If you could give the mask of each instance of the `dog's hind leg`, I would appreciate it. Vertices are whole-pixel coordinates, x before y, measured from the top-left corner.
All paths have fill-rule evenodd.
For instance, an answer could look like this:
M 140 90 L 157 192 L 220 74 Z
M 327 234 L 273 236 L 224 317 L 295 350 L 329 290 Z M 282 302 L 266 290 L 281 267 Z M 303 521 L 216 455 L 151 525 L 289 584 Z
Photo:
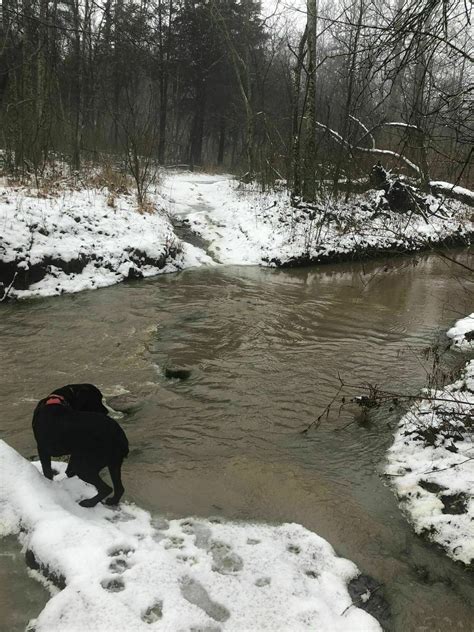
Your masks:
M 86 482 L 95 486 L 97 490 L 97 495 L 91 498 L 80 501 L 79 504 L 83 507 L 93 507 L 106 497 L 112 492 L 112 488 L 101 479 L 98 471 L 91 471 L 93 470 L 85 471 L 83 470 L 79 472 L 76 472 L 77 476 Z
M 121 478 L 121 469 L 122 461 L 118 461 L 108 466 L 109 471 L 112 482 L 114 489 L 114 493 L 112 497 L 109 498 L 104 502 L 108 505 L 117 505 L 119 502 L 124 492 L 124 489 Z
M 78 464 L 77 460 L 74 455 L 71 455 L 66 469 L 66 474 L 68 478 L 70 478 L 76 475 L 76 472 L 78 468 Z

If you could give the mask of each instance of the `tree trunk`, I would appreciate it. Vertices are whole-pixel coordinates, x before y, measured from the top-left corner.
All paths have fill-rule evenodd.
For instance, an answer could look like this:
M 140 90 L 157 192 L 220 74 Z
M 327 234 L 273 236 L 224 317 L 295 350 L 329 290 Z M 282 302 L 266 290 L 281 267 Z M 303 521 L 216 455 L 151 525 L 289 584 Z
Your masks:
M 418 53 L 418 58 L 415 68 L 412 120 L 417 129 L 409 131 L 411 139 L 411 143 L 415 150 L 416 161 L 420 168 L 422 185 L 426 190 L 429 190 L 429 170 L 427 156 L 427 140 L 425 131 L 426 121 L 426 108 L 425 99 L 426 79 L 428 71 L 428 63 L 426 55 L 426 38 L 419 34 Z
M 219 140 L 217 162 L 218 166 L 222 165 L 224 161 L 225 146 L 226 140 L 226 121 L 225 116 L 221 115 L 220 119 L 219 132 Z
M 359 10 L 357 20 L 356 29 L 353 40 L 350 45 L 349 65 L 347 79 L 347 91 L 345 105 L 343 114 L 342 131 L 342 137 L 347 140 L 352 144 L 349 134 L 350 124 L 350 116 L 352 112 L 354 85 L 356 78 L 356 72 L 358 52 L 358 47 L 364 11 L 364 7 L 363 0 L 359 0 Z M 345 159 L 346 152 L 343 146 L 339 145 L 338 153 L 333 181 L 333 190 L 336 195 L 338 192 L 338 185 L 341 173 L 345 163 Z
M 204 124 L 206 104 L 206 84 L 204 79 L 200 78 L 195 84 L 195 99 L 194 112 L 190 137 L 190 162 L 192 169 L 196 165 L 201 165 L 202 161 L 202 149 L 204 128 Z
M 164 164 L 165 160 L 166 144 L 166 132 L 168 108 L 169 65 L 171 53 L 171 28 L 173 5 L 173 0 L 169 0 L 168 12 L 169 10 L 166 49 L 166 54 L 163 37 L 163 19 L 162 15 L 163 7 L 162 0 L 159 0 L 159 59 L 160 69 L 159 92 L 159 129 L 158 152 L 158 160 L 160 164 Z
M 301 140 L 301 122 L 299 112 L 299 107 L 301 83 L 301 76 L 304 62 L 306 41 L 308 32 L 306 27 L 302 36 L 299 44 L 296 62 L 293 72 L 292 113 L 292 170 L 293 178 L 292 197 L 301 197 L 301 158 L 300 154 Z M 304 117 L 304 108 L 301 114 Z
M 304 180 L 302 190 L 304 197 L 309 200 L 314 200 L 316 196 L 315 167 L 316 163 L 316 49 L 317 27 L 317 0 L 307 0 L 307 27 L 308 49 L 308 83 L 307 87 L 308 91 L 307 98 L 307 131 L 304 166 Z
M 83 74 L 83 67 L 81 37 L 81 21 L 79 0 L 73 1 L 73 14 L 74 34 L 73 38 L 74 60 L 75 76 L 73 82 L 73 93 L 72 97 L 73 115 L 72 162 L 72 167 L 76 170 L 80 170 L 81 152 L 82 128 L 82 106 Z

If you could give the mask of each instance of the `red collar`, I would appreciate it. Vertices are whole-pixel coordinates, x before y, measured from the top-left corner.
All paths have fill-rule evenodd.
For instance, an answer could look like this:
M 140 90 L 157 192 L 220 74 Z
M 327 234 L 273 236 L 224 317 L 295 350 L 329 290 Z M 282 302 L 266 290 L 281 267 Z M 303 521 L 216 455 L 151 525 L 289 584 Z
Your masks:
M 65 405 L 65 399 L 63 396 L 59 395 L 53 393 L 53 394 L 49 395 L 46 400 L 45 405 Z

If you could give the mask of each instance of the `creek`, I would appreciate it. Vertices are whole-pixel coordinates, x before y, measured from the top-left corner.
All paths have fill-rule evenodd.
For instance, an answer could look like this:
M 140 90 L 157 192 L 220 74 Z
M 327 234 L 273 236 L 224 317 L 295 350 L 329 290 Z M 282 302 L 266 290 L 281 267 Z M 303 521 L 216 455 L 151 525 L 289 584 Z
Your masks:
M 427 384 L 431 361 L 426 350 L 439 343 L 446 346 L 445 329 L 473 310 L 465 271 L 434 255 L 419 255 L 384 261 L 282 270 L 247 267 L 203 268 L 78 294 L 2 305 L 0 320 L 0 401 L 2 437 L 27 458 L 37 453 L 29 421 L 36 401 L 61 385 L 74 382 L 95 382 L 107 396 L 129 391 L 135 402 L 121 422 L 130 440 L 131 452 L 123 468 L 127 499 L 152 512 L 172 517 L 217 515 L 234 520 L 300 523 L 329 541 L 339 555 L 349 558 L 384 587 L 396 632 L 471 630 L 474 617 L 474 576 L 449 560 L 443 553 L 414 534 L 398 508 L 397 501 L 382 473 L 386 452 L 401 412 L 384 405 L 364 416 L 350 398 L 363 393 L 362 385 L 369 382 L 402 394 L 416 393 Z M 26 574 L 19 550 L 9 539 L 0 542 L 0 630 L 20 631 L 46 600 L 48 594 Z M 443 369 L 456 371 L 466 359 L 450 351 L 443 356 Z M 165 369 L 180 366 L 192 370 L 188 380 L 167 380 Z M 320 425 L 302 433 L 325 410 Z M 467 264 L 470 255 L 457 253 L 458 260 Z

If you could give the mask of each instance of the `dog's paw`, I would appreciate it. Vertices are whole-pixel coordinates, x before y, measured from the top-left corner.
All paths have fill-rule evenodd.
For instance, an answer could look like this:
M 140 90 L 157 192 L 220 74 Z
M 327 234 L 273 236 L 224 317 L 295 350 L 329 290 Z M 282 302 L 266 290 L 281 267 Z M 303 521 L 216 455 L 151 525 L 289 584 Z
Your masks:
M 85 499 L 79 502 L 79 505 L 86 508 L 90 508 L 96 506 L 96 505 L 98 501 L 94 498 L 88 498 L 90 499 Z
M 118 499 L 119 500 L 115 499 L 112 495 L 112 497 L 108 498 L 104 501 L 103 500 L 104 504 L 105 504 L 109 506 L 116 506 L 119 504 L 120 500 Z

